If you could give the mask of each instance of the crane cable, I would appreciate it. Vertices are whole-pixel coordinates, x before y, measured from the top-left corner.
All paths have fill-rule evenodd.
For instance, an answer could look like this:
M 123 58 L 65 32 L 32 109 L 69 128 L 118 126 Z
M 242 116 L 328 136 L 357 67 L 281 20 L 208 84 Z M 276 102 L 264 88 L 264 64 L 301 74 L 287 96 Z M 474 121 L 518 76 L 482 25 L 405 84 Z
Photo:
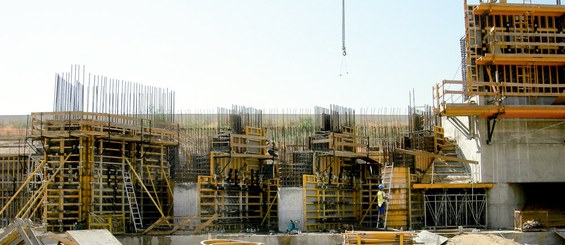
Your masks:
M 343 56 L 345 56 L 347 55 L 345 43 L 345 0 L 342 0 L 342 44 Z
M 342 47 L 343 55 L 340 70 L 340 78 L 343 74 L 343 71 L 345 71 L 345 74 L 349 74 L 347 66 L 347 60 L 346 55 L 347 55 L 345 43 L 345 0 L 342 0 Z

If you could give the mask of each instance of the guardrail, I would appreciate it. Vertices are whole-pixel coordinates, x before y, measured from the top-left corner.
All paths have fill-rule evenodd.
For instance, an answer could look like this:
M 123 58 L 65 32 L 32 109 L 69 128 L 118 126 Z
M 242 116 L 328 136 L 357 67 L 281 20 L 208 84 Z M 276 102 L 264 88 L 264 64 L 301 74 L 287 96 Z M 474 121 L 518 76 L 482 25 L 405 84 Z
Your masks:
M 109 133 L 118 134 L 120 133 L 147 137 L 147 139 L 152 138 L 162 140 L 179 142 L 180 137 L 178 124 L 146 119 L 137 118 L 111 114 L 83 112 L 48 112 L 32 113 L 31 137 L 46 136 L 67 133 L 75 131 L 80 131 L 83 133 Z
M 540 84 L 528 83 L 506 82 L 486 82 L 468 81 L 444 80 L 440 83 L 436 84 L 433 88 L 433 109 L 436 114 L 444 110 L 447 104 L 472 103 L 467 99 L 476 96 L 490 96 L 494 98 L 513 97 L 530 97 L 553 96 L 565 96 L 565 84 Z

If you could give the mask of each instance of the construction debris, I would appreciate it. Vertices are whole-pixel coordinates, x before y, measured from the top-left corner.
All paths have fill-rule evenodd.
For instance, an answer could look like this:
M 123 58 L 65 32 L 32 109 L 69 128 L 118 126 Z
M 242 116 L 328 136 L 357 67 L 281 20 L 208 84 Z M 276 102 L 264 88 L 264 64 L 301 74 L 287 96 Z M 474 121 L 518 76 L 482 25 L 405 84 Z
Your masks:
M 347 231 L 343 234 L 344 240 L 344 245 L 351 244 L 351 245 L 358 244 L 414 244 L 413 238 L 416 234 L 412 232 L 400 231 Z
M 54 244 L 77 245 L 114 245 L 121 244 L 107 229 L 78 230 L 68 231 L 64 233 L 55 234 L 50 232 L 46 232 L 45 227 L 46 226 L 34 224 L 31 220 L 17 218 L 9 225 L 3 229 L 0 229 L 0 244 L 20 244 L 33 245 Z
M 65 233 L 73 243 L 73 244 L 82 245 L 122 245 L 108 230 L 104 229 L 99 229 L 97 230 L 76 230 L 68 231 Z
M 8 225 L 0 234 L 0 244 L 18 244 L 23 243 L 36 245 L 41 243 L 37 237 L 36 232 L 34 229 L 36 226 L 28 219 L 16 219 Z
M 439 245 L 444 244 L 447 240 L 448 242 L 448 238 L 425 230 L 421 230 L 414 239 L 414 241 L 418 243 L 422 243 L 426 245 Z
M 209 240 L 205 240 L 200 243 L 202 245 L 264 245 L 264 243 L 256 242 L 250 242 L 238 240 L 226 239 L 207 239 Z
M 503 237 L 491 234 L 462 234 L 449 239 L 446 245 L 479 245 L 477 244 L 484 245 L 520 245 L 520 243 L 514 241 L 509 239 L 503 238 Z

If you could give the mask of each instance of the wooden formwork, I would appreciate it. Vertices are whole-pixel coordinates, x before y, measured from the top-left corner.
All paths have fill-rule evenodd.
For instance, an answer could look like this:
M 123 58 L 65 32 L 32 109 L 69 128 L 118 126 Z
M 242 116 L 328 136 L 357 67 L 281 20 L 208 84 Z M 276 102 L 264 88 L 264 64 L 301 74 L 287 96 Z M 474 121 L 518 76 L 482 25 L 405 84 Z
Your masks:
M 388 208 L 387 210 L 388 214 L 387 223 L 386 227 L 395 228 L 402 228 L 406 229 L 409 225 L 409 218 L 410 202 L 409 204 L 410 196 L 410 172 L 409 168 L 403 167 L 394 167 L 393 172 L 391 191 L 389 194 L 389 197 L 387 201 Z
M 562 96 L 565 89 L 563 74 L 563 65 L 565 65 L 563 24 L 565 9 L 561 5 L 537 4 L 512 4 L 483 1 L 479 4 L 470 4 L 466 6 L 465 17 L 466 34 L 462 42 L 464 65 L 463 73 L 464 81 L 453 81 L 445 80 L 434 87 L 434 113 L 444 116 L 477 116 L 483 118 L 517 118 L 564 119 L 563 106 L 546 98 Z M 463 99 L 457 99 L 460 95 Z
M 210 229 L 224 231 L 252 231 L 272 227 L 278 225 L 277 214 L 277 191 L 279 184 L 278 178 L 272 178 L 278 176 L 278 167 L 274 166 L 276 157 L 268 154 L 268 150 L 274 148 L 267 137 L 264 129 L 252 127 L 246 127 L 243 134 L 230 134 L 224 133 L 215 137 L 210 155 L 210 176 L 198 176 L 199 208 L 200 219 L 204 222 L 216 215 L 217 219 Z
M 359 224 L 364 227 L 376 227 L 378 222 L 378 212 L 379 208 L 376 202 L 379 182 L 378 178 L 373 178 L 371 179 L 366 179 L 364 183 L 361 184 L 358 196 L 360 209 L 363 215 L 360 219 Z
M 514 229 L 521 231 L 541 231 L 545 230 L 549 227 L 548 214 L 547 210 L 523 211 L 515 210 L 514 213 Z
M 310 149 L 317 151 L 329 151 L 345 153 L 356 155 L 355 154 L 367 155 L 368 151 L 368 138 L 364 137 L 358 136 L 356 131 L 352 128 L 348 127 L 344 127 L 342 133 L 334 132 L 320 132 L 310 137 Z
M 21 209 L 15 217 L 27 217 L 40 211 L 42 220 L 47 224 L 47 230 L 56 232 L 84 228 L 105 228 L 115 233 L 123 233 L 131 222 L 130 205 L 125 191 L 124 174 L 131 172 L 132 179 L 143 223 L 149 224 L 172 211 L 172 185 L 170 181 L 170 166 L 175 160 L 173 151 L 178 145 L 178 127 L 173 124 L 157 123 L 153 121 L 107 114 L 71 112 L 58 113 L 32 113 L 31 137 L 41 143 L 40 151 L 43 162 L 41 166 L 32 166 L 26 185 L 33 185 L 32 175 L 39 175 L 42 183 L 28 203 L 28 207 Z
M 369 151 L 368 140 L 363 137 L 358 137 L 353 128 L 344 128 L 343 132 L 319 132 L 311 138 L 311 146 L 314 151 L 313 171 L 317 175 L 303 175 L 305 231 L 343 230 L 355 226 L 375 227 L 378 219 L 378 207 L 375 202 L 378 190 L 377 186 L 381 183 L 374 153 Z M 392 196 L 389 200 L 389 211 L 388 226 L 407 228 L 408 224 L 408 194 L 409 186 L 408 182 L 409 168 L 395 168 L 393 177 Z
M 303 175 L 304 214 L 304 229 L 307 231 L 318 231 L 341 230 L 350 228 L 357 222 L 359 215 L 359 211 L 356 202 L 356 195 L 357 191 L 351 186 L 338 182 L 334 182 L 331 184 L 326 180 L 321 179 L 315 175 Z
M 278 189 L 280 186 L 280 179 L 267 179 L 267 187 L 265 191 L 266 197 L 265 201 L 268 206 L 261 224 L 262 227 L 265 226 L 270 229 L 276 229 L 278 226 Z
M 258 227 L 264 218 L 263 199 L 263 194 L 259 188 L 248 189 L 244 189 L 233 187 L 223 188 L 215 183 L 209 176 L 199 176 L 198 186 L 200 195 L 200 216 L 204 222 L 215 215 L 219 216 L 214 229 L 229 231 L 241 231 L 247 228 L 254 228 Z
M 7 154 L 5 155 L 0 155 L 0 207 L 4 207 L 7 203 L 15 194 L 17 190 L 24 182 L 27 176 L 28 157 L 16 154 Z M 28 189 L 24 194 L 19 196 L 14 200 L 12 205 L 0 215 L 0 227 L 7 226 L 11 218 L 15 217 L 18 212 L 24 205 L 26 200 L 29 196 Z

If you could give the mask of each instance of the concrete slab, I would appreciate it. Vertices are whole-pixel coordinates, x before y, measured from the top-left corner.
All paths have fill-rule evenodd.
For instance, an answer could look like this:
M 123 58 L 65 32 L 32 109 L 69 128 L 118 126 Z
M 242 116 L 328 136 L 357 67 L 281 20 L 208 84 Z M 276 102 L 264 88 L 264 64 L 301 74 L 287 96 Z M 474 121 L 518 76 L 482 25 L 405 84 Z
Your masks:
M 97 230 L 75 230 L 66 232 L 69 238 L 76 242 L 80 245 L 86 245 L 84 244 L 93 245 L 119 245 L 123 244 L 106 229 L 99 229 Z

